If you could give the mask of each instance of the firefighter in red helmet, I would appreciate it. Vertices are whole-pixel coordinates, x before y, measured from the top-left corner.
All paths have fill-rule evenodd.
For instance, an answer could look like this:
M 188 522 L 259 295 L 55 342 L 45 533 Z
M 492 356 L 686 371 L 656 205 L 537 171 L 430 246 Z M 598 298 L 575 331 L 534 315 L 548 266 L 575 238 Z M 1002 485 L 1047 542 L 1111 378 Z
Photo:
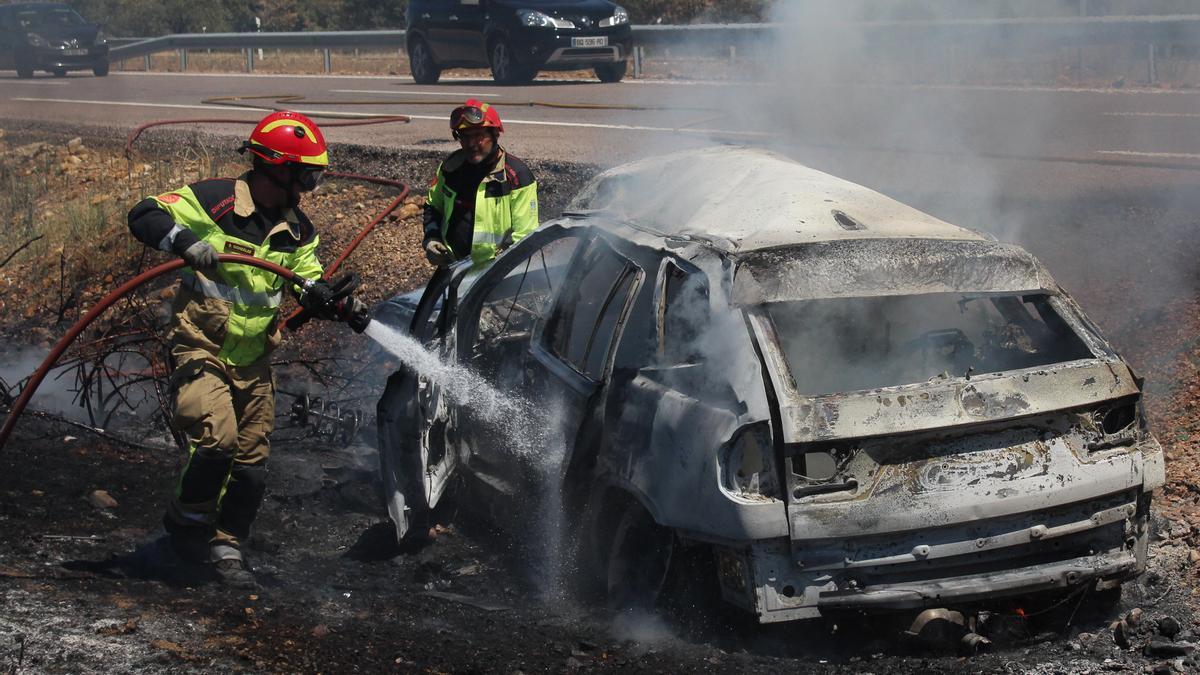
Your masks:
M 429 261 L 440 268 L 469 256 L 476 267 L 486 265 L 500 251 L 532 232 L 538 225 L 537 183 L 525 162 L 503 149 L 498 142 L 504 128 L 497 109 L 476 99 L 470 99 L 450 113 L 451 134 L 462 146 L 442 162 L 427 195 L 424 216 L 424 248 Z
M 144 244 L 177 254 L 187 262 L 174 303 L 169 335 L 175 368 L 170 379 L 173 398 L 172 428 L 189 441 L 189 456 L 163 521 L 173 546 L 184 557 L 214 564 L 219 579 L 236 588 L 254 588 L 255 582 L 241 551 L 264 494 L 270 434 L 274 421 L 274 389 L 268 354 L 279 341 L 278 316 L 284 283 L 279 276 L 252 266 L 218 263 L 218 253 L 244 254 L 271 260 L 316 283 L 299 297 L 301 304 L 320 317 L 339 318 L 328 310 L 337 291 L 321 280 L 322 267 L 316 255 L 318 236 L 313 224 L 299 207 L 302 195 L 316 188 L 329 162 L 326 142 L 317 124 L 296 112 L 271 112 L 260 121 L 238 151 L 252 155 L 252 168 L 238 178 L 206 179 L 141 201 L 128 213 L 130 232 Z M 363 307 L 353 300 L 356 316 L 366 315 Z

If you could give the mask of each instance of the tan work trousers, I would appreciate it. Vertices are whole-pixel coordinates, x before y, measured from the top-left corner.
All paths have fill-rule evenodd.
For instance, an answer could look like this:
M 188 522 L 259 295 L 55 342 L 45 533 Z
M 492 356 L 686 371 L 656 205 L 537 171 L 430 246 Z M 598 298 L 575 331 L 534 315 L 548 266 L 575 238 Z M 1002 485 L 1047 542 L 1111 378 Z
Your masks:
M 247 538 L 265 489 L 265 467 L 270 451 L 268 437 L 274 426 L 274 385 L 269 361 L 265 356 L 249 366 L 235 367 L 223 363 L 204 350 L 176 345 L 172 352 L 178 365 L 172 379 L 174 394 L 173 427 L 187 436 L 191 445 L 188 463 L 181 474 L 176 495 L 167 513 L 168 521 L 182 527 L 204 528 L 209 532 L 214 558 L 239 557 L 239 540 Z

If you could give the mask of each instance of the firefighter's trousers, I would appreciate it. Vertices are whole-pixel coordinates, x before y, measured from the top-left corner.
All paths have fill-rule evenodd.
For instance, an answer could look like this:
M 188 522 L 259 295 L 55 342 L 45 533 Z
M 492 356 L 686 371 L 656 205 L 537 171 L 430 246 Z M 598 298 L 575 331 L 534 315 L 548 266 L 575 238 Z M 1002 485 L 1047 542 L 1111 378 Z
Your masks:
M 240 557 L 240 544 L 247 538 L 265 491 L 266 465 L 269 454 L 268 435 L 274 427 L 274 386 L 268 358 L 264 357 L 249 366 L 235 367 L 223 363 L 204 350 L 176 345 L 172 352 L 177 364 L 172 380 L 174 395 L 173 427 L 188 438 L 190 445 L 189 459 L 181 474 L 175 496 L 164 521 L 172 532 L 207 533 L 214 558 Z

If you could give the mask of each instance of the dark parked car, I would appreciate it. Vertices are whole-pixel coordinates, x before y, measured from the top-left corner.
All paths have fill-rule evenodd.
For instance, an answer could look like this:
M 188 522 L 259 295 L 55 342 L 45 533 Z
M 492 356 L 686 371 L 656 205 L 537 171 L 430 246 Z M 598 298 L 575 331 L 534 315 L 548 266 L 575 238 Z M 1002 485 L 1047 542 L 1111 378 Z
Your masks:
M 495 81 L 502 84 L 516 84 L 531 81 L 540 70 L 569 70 L 591 68 L 602 82 L 618 82 L 624 77 L 632 43 L 628 12 L 609 0 L 412 0 L 407 9 L 407 47 L 412 75 L 418 84 L 436 84 L 443 69 L 455 67 L 490 67 Z
M 564 217 L 544 224 L 476 276 L 461 273 L 436 303 L 389 300 L 376 315 L 400 325 L 414 315 L 413 330 L 447 362 L 485 377 L 513 409 L 497 418 L 474 389 L 403 370 L 392 376 L 378 407 L 382 478 L 400 537 L 442 499 L 453 476 L 462 477 L 461 501 L 509 499 L 485 510 L 496 515 L 531 508 L 545 524 L 562 515 L 560 542 L 579 542 L 578 561 L 618 599 L 651 600 L 677 554 L 707 553 L 707 574 L 725 600 L 769 623 L 842 613 L 1044 607 L 1068 593 L 1114 589 L 1146 568 L 1151 493 L 1165 482 L 1163 454 L 1143 415 L 1141 382 L 1032 254 L 935 218 L 865 188 L 763 152 L 721 147 L 644 160 L 600 174 L 575 200 Z
M 44 70 L 62 78 L 70 70 L 91 70 L 97 76 L 106 76 L 109 71 L 107 40 L 99 26 L 88 22 L 68 5 L 57 3 L 21 3 L 0 6 L 0 67 L 14 68 L 20 78 L 31 78 L 35 70 Z

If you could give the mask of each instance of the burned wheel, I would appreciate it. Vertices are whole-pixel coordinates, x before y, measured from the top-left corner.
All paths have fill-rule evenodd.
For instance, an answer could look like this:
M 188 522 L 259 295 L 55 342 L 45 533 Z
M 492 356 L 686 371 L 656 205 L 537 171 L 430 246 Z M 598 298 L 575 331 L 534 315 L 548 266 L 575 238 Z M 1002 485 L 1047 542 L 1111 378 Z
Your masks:
M 669 529 L 661 527 L 638 502 L 631 499 L 616 524 L 607 558 L 606 600 L 610 608 L 621 610 L 650 610 L 655 607 L 667 576 L 674 548 L 674 535 Z
M 54 68 L 52 71 L 54 77 L 65 77 L 68 71 L 64 68 Z
M 92 69 L 94 76 L 99 77 L 104 77 L 109 74 L 110 64 L 106 61 L 104 62 L 95 64 Z

